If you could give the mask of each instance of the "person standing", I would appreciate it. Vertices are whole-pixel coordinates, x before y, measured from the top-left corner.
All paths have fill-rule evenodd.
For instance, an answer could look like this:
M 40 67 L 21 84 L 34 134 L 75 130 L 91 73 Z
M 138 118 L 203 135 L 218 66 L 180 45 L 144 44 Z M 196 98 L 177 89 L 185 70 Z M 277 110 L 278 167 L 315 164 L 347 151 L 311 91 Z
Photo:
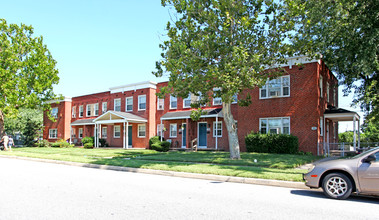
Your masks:
M 9 150 L 8 149 L 9 138 L 6 133 L 5 133 L 3 137 L 2 137 L 4 148 L 5 151 Z
M 9 145 L 9 150 L 12 151 L 12 147 L 14 147 L 14 141 L 11 135 L 9 136 L 9 140 L 8 147 Z

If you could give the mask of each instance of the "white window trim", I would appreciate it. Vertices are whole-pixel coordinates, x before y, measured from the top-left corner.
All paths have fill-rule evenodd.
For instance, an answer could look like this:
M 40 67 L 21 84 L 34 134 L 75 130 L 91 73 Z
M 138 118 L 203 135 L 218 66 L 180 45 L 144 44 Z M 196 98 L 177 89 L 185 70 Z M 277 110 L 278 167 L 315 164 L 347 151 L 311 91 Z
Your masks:
M 72 108 L 72 118 L 76 118 L 76 106 L 75 106 L 73 107 Z
M 163 124 L 161 125 L 162 124 L 157 124 L 157 128 L 156 132 L 157 130 L 156 135 L 158 136 L 162 136 L 164 131 L 163 130 L 164 125 Z M 162 130 L 161 128 L 162 125 Z
M 173 109 L 177 109 L 178 102 L 177 97 L 175 97 L 171 95 L 170 96 L 170 107 L 168 108 Z M 175 98 L 176 100 L 176 107 L 172 107 L 171 102 L 172 104 L 172 98 Z
M 121 137 L 121 126 L 119 125 L 115 125 L 114 124 L 113 129 L 114 127 L 113 132 L 114 130 L 113 135 L 114 133 L 113 137 L 116 138 L 120 138 Z M 119 128 L 120 132 L 119 131 L 120 135 L 120 136 L 116 136 L 116 128 Z
M 95 103 L 94 105 L 93 103 L 93 108 L 94 110 L 93 114 L 94 116 L 98 116 L 99 114 L 99 103 Z M 97 110 L 97 114 L 96 112 Z
M 92 115 L 92 113 L 91 108 L 92 104 L 87 104 L 86 107 L 86 117 L 88 117 Z M 90 114 L 88 114 L 88 108 L 90 110 Z
M 221 97 L 213 97 L 212 104 L 212 105 L 222 105 L 222 101 Z M 219 88 L 214 88 L 213 91 L 221 91 L 221 89 Z M 216 99 L 219 103 L 217 104 L 215 102 Z
M 236 99 L 234 101 L 233 100 L 231 104 L 235 104 L 238 103 L 238 94 L 236 94 L 234 95 Z
M 138 98 L 138 111 L 145 110 L 146 110 L 147 106 L 147 100 L 146 95 L 139 95 Z M 145 108 L 140 108 L 140 103 L 141 105 L 140 101 L 140 97 L 145 97 Z
M 120 105 L 120 112 L 121 110 L 121 98 L 116 98 L 118 99 L 114 99 L 114 111 L 118 111 L 116 109 L 116 102 L 119 101 L 120 103 L 119 107 Z
M 192 102 L 191 98 L 192 94 L 189 94 L 188 97 L 184 98 L 183 101 L 183 108 L 191 108 L 191 104 Z M 190 105 L 189 106 L 185 105 L 185 101 L 189 101 L 188 100 L 190 101 Z M 171 102 L 170 103 L 171 105 Z
M 132 112 L 133 110 L 133 96 L 129 96 L 131 97 L 126 97 L 125 100 L 125 112 Z M 128 100 L 131 100 L 132 104 L 131 103 L 132 109 L 130 110 L 128 110 L 127 105 L 128 107 Z
M 323 76 L 321 75 L 320 74 L 319 83 L 320 96 L 322 99 L 323 95 Z
M 55 107 L 51 109 L 51 116 L 55 118 L 58 118 L 58 114 L 59 112 L 58 107 Z M 56 114 L 53 114 L 54 110 L 56 110 Z
M 269 126 L 268 128 L 269 123 L 268 120 L 271 119 L 288 119 L 289 121 L 289 126 L 288 124 L 289 133 L 287 134 L 291 134 L 291 121 L 290 117 L 271 117 L 267 118 L 259 118 L 259 131 L 260 133 L 262 128 L 261 125 L 261 121 L 263 120 L 267 120 L 266 134 L 270 133 L 269 132 Z M 283 131 L 283 123 L 281 123 L 281 133 L 279 134 L 284 134 Z
M 263 87 L 259 88 L 259 99 L 266 99 L 279 98 L 290 97 L 291 91 L 291 80 L 290 75 L 285 75 L 273 79 L 280 79 L 281 81 L 281 86 L 280 91 L 281 89 L 281 95 L 279 96 L 269 96 L 269 93 L 268 84 L 270 80 L 274 80 L 272 79 L 267 79 L 266 83 Z M 283 78 L 288 78 L 289 83 L 288 87 L 289 87 L 288 95 L 283 95 L 284 91 L 283 82 Z M 266 97 L 262 97 L 261 94 L 261 92 L 264 88 L 266 91 Z
M 145 138 L 146 136 L 146 125 L 144 124 L 138 124 L 137 137 L 140 138 Z M 145 128 L 145 132 L 144 130 L 145 134 L 144 136 L 140 136 L 140 127 L 141 127 L 144 126 Z
M 78 128 L 78 138 L 83 138 L 83 128 Z
M 107 102 L 102 102 L 102 113 L 103 115 L 106 111 L 107 113 Z M 105 108 L 104 109 L 104 107 L 105 107 Z
M 213 137 L 222 137 L 222 131 L 223 133 L 222 128 L 222 121 L 218 121 L 217 123 L 221 124 L 221 130 L 220 128 L 221 132 L 221 135 L 217 135 L 217 131 L 216 122 L 215 120 L 213 123 Z
M 80 105 L 79 108 L 79 118 L 85 117 L 84 116 L 84 111 L 83 113 L 84 110 L 83 105 Z
M 49 129 L 49 139 L 57 139 L 58 138 L 58 134 L 57 129 Z M 55 134 L 55 137 L 51 135 L 54 134 Z
M 177 126 L 177 125 L 175 122 L 174 124 L 170 124 L 170 130 L 169 137 L 172 138 L 176 138 L 177 136 L 178 131 Z M 171 130 L 173 125 L 174 127 L 175 125 L 176 131 L 176 135 L 174 136 L 172 136 L 172 130 Z
M 164 110 L 164 99 L 158 98 L 157 99 L 157 110 Z M 162 100 L 163 100 L 162 108 L 160 108 L 160 106 L 159 101 Z
M 324 122 L 323 124 L 324 120 L 323 117 L 320 117 L 320 136 L 323 136 L 324 132 L 324 124 L 323 126 Z
M 107 128 L 109 127 L 102 127 L 101 133 L 101 137 L 103 138 L 107 138 L 108 129 Z M 104 134 L 104 130 L 106 130 L 105 135 Z

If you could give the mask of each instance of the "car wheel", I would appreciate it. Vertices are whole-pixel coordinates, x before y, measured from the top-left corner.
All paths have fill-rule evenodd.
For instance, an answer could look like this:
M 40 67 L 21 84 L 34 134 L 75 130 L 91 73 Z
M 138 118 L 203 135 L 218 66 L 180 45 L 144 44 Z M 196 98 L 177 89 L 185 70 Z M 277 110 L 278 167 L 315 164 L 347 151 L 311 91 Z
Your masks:
M 329 197 L 329 198 L 338 199 L 345 199 L 349 197 L 352 192 L 352 184 L 350 180 L 346 175 L 339 173 L 331 173 L 326 176 L 323 180 L 322 187 L 325 195 Z

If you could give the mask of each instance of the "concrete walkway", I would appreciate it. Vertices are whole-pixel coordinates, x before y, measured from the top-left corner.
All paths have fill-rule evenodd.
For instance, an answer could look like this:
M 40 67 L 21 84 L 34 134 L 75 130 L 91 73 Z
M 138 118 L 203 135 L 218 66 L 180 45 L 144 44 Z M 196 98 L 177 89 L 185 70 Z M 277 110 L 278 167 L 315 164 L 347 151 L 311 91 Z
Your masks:
M 100 169 L 107 170 L 111 170 L 127 172 L 141 173 L 150 174 L 170 176 L 174 177 L 191 178 L 208 180 L 220 182 L 229 182 L 249 184 L 263 185 L 272 186 L 292 188 L 301 189 L 310 189 L 302 182 L 297 182 L 276 180 L 264 179 L 249 178 L 239 177 L 226 176 L 207 174 L 202 174 L 182 172 L 169 171 L 138 168 L 123 167 L 117 166 L 102 165 L 82 163 L 74 162 L 53 160 L 36 158 L 22 157 L 16 156 L 0 155 L 0 157 L 26 160 L 42 162 L 49 163 L 62 164 L 66 165 L 83 167 Z

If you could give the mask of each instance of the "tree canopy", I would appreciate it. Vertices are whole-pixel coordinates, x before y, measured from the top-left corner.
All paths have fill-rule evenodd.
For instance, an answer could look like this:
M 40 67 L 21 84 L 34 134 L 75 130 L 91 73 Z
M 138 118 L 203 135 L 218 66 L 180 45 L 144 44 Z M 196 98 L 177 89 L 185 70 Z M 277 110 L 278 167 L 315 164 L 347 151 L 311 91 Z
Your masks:
M 345 94 L 354 91 L 355 95 L 353 103 L 360 105 L 362 109 L 366 112 L 366 119 L 379 121 L 379 78 L 378 74 L 379 68 L 379 1 L 367 0 L 285 0 L 288 12 L 288 19 L 296 23 L 292 40 L 298 49 L 299 53 L 312 55 L 320 53 L 330 69 L 337 74 L 341 83 L 346 86 L 344 90 Z
M 162 6 L 173 7 L 176 12 L 176 20 L 167 23 L 168 40 L 164 41 L 160 46 L 163 51 L 161 60 L 156 63 L 157 71 L 153 73 L 159 77 L 169 72 L 169 79 L 168 86 L 162 89 L 162 93 L 169 93 L 175 96 L 185 98 L 191 94 L 200 98 L 198 105 L 207 103 L 211 97 L 222 97 L 224 119 L 228 132 L 231 158 L 239 158 L 239 147 L 236 124 L 231 113 L 231 104 L 234 100 L 235 94 L 239 94 L 239 104 L 249 104 L 249 96 L 243 96 L 241 92 L 246 89 L 252 89 L 265 83 L 268 77 L 272 77 L 282 73 L 276 69 L 269 69 L 276 64 L 283 63 L 290 48 L 286 43 L 286 32 L 291 29 L 292 23 L 285 21 L 281 9 L 282 5 L 272 0 L 261 1 L 239 0 L 232 1 L 228 0 L 162 0 Z
M 57 98 L 53 91 L 53 85 L 58 83 L 59 79 L 55 61 L 44 43 L 42 36 L 38 37 L 33 37 L 33 28 L 24 24 L 19 25 L 13 24 L 8 24 L 4 19 L 0 19 L 0 133 L 3 133 L 4 115 L 11 117 L 16 115 L 19 108 L 23 107 L 28 108 L 33 108 L 44 105 L 46 109 L 49 105 L 45 105 L 45 101 Z

